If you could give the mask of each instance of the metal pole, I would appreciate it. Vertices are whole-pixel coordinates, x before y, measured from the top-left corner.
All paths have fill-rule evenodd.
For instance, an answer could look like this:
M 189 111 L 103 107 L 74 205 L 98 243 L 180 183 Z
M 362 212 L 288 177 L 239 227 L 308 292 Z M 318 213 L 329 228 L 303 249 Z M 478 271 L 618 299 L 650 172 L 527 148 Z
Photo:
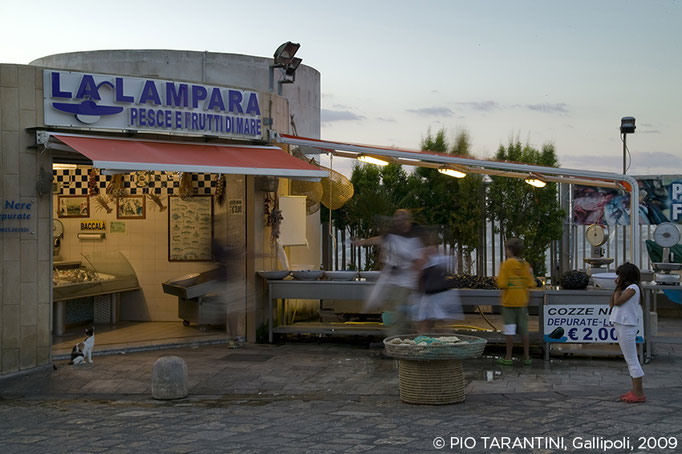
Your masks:
M 627 134 L 625 133 L 623 133 L 623 174 L 626 174 L 626 157 L 627 151 L 626 140 Z

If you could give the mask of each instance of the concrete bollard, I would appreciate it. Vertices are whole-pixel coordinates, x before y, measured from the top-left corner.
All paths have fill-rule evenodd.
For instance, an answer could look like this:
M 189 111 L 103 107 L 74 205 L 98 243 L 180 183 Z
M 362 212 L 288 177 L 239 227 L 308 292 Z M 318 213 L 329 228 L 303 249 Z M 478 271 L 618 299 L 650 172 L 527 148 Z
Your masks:
M 188 393 L 188 369 L 186 363 L 182 358 L 175 356 L 165 356 L 157 360 L 153 365 L 151 389 L 153 398 L 159 400 L 164 400 L 181 399 L 187 397 Z

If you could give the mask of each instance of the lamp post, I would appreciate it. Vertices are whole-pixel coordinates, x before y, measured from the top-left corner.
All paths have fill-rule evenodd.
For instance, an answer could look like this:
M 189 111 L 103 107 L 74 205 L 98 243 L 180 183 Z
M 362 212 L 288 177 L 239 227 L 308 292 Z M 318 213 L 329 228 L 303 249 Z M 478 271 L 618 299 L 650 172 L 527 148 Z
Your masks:
M 623 147 L 623 174 L 626 174 L 627 166 L 626 160 L 627 151 L 626 138 L 628 133 L 634 133 L 636 128 L 635 123 L 635 118 L 630 116 L 626 117 L 622 117 L 621 122 L 620 131 L 622 135 Z

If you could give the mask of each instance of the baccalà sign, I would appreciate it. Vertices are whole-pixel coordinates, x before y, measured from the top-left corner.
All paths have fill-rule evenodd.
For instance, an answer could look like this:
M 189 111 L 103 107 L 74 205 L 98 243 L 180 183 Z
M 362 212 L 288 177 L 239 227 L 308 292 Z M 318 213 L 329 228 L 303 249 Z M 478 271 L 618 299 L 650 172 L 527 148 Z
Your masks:
M 49 70 L 44 70 L 44 119 L 47 126 L 64 126 L 78 128 L 93 128 L 198 134 L 255 139 L 263 138 L 262 119 L 258 94 L 251 91 L 193 83 L 120 76 Z

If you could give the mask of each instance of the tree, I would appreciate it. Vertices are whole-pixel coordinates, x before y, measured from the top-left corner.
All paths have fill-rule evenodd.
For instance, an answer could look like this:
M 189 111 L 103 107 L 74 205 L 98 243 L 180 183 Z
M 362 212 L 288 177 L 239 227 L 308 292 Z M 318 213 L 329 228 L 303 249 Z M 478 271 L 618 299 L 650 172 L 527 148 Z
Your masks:
M 442 226 L 444 242 L 457 251 L 460 272 L 464 271 L 464 264 L 469 272 L 471 265 L 471 252 L 477 248 L 482 221 L 483 210 L 481 204 L 482 177 L 471 174 L 462 179 L 454 178 L 441 174 L 435 169 L 419 167 L 414 174 L 415 183 L 408 185 L 414 190 L 416 202 L 426 224 Z M 438 152 L 461 156 L 470 156 L 470 145 L 468 133 L 464 130 L 458 133 L 452 146 L 448 144 L 444 127 L 433 136 L 428 132 L 422 143 L 422 150 Z
M 527 184 L 521 179 L 502 177 L 492 177 L 488 195 L 488 212 L 497 221 L 496 232 L 502 232 L 505 238 L 520 237 L 525 243 L 525 257 L 534 269 L 535 273 L 541 275 L 546 274 L 546 250 L 553 241 L 561 238 L 564 213 L 559 206 L 556 183 L 549 183 L 543 188 L 536 188 Z M 523 146 L 518 139 L 511 139 L 507 147 L 500 145 L 494 159 L 533 164 L 548 167 L 558 167 L 559 163 L 553 144 L 546 143 L 540 151 L 527 144 Z

